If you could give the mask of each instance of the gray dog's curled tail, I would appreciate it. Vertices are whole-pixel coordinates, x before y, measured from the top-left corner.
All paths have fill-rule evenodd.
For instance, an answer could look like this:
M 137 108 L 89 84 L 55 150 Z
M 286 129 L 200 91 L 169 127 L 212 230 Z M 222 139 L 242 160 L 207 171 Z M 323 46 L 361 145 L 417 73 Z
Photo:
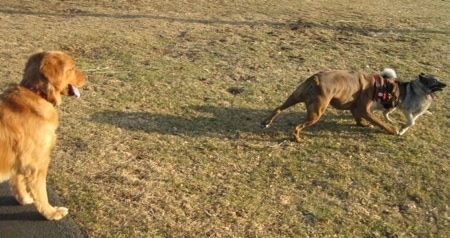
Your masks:
M 386 68 L 382 70 L 381 76 L 384 78 L 397 78 L 396 72 L 391 68 Z

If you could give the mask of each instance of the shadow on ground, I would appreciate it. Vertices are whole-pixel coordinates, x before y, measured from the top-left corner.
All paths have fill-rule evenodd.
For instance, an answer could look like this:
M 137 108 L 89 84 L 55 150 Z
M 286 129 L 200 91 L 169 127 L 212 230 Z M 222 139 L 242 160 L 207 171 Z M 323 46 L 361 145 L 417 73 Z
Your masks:
M 204 106 L 192 106 L 185 109 L 189 112 L 185 115 L 174 115 L 145 112 L 129 112 L 112 110 L 108 110 L 96 113 L 92 115 L 91 120 L 98 123 L 104 123 L 113 125 L 127 130 L 136 131 L 143 131 L 147 133 L 172 134 L 178 134 L 190 136 L 200 136 L 221 137 L 228 134 L 243 133 L 252 133 L 259 134 L 265 131 L 272 132 L 279 132 L 289 134 L 292 128 L 301 121 L 305 113 L 291 110 L 287 112 L 282 112 L 274 122 L 270 128 L 264 130 L 260 127 L 260 123 L 266 116 L 270 114 L 270 110 L 259 110 L 244 108 L 239 108 Z M 350 114 L 341 113 L 337 115 L 326 113 L 319 122 L 312 126 L 305 129 L 305 132 L 313 133 L 325 130 L 335 133 L 345 131 L 350 134 L 359 133 L 363 130 L 380 131 L 367 128 L 356 127 Z
M 0 13 L 11 15 L 21 15 L 44 16 L 69 17 L 91 17 L 106 18 L 129 19 L 139 19 L 160 20 L 172 22 L 174 21 L 178 22 L 211 25 L 237 25 L 260 26 L 270 26 L 276 28 L 283 27 L 287 27 L 292 30 L 296 30 L 300 28 L 309 28 L 313 27 L 323 29 L 327 29 L 342 30 L 352 32 L 364 33 L 371 32 L 388 32 L 392 31 L 402 33 L 438 34 L 442 34 L 446 35 L 450 34 L 449 31 L 425 28 L 417 29 L 395 28 L 363 28 L 355 25 L 345 26 L 344 27 L 327 24 L 320 24 L 300 18 L 293 18 L 291 22 L 267 21 L 263 20 L 257 21 L 244 21 L 209 19 L 202 19 L 182 18 L 169 16 L 145 14 L 129 14 L 107 13 L 95 13 L 75 8 L 69 8 L 53 12 L 48 12 L 32 11 L 20 9 L 0 9 Z
M 33 205 L 20 205 L 13 196 L 9 188 L 9 183 L 5 182 L 0 184 L 0 237 L 32 237 L 37 238 L 76 237 L 87 237 L 87 234 L 81 231 L 70 215 L 67 216 L 59 221 L 48 221 L 39 213 Z M 51 188 L 47 187 L 50 203 L 55 206 L 61 206 L 62 204 L 60 200 Z

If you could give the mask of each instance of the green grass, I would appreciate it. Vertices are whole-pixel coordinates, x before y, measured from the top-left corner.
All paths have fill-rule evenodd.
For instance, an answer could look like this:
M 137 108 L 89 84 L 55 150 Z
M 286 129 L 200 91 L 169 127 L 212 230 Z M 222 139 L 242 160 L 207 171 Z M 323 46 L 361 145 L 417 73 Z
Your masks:
M 439 92 L 430 109 L 434 115 L 423 115 L 403 137 L 392 136 L 377 128 L 356 127 L 350 113 L 329 108 L 320 122 L 301 132 L 302 144 L 294 143 L 289 138 L 292 128 L 304 115 L 305 109 L 301 104 L 283 112 L 270 128 L 261 130 L 258 123 L 275 107 L 282 103 L 301 81 L 316 71 L 330 69 L 361 69 L 377 73 L 385 67 L 393 67 L 402 79 L 411 80 L 421 72 L 432 73 L 448 84 L 450 73 L 450 32 L 449 1 L 441 1 L 332 1 L 93 1 L 45 1 L 0 3 L 1 35 L 0 66 L 1 86 L 19 81 L 27 57 L 38 49 L 67 51 L 89 76 L 89 82 L 82 90 L 80 100 L 66 99 L 59 109 L 61 123 L 49 175 L 49 183 L 59 195 L 78 224 L 92 237 L 447 237 L 450 233 L 449 207 L 450 189 L 448 135 L 450 126 L 449 89 Z M 398 129 L 405 120 L 399 112 L 393 114 Z

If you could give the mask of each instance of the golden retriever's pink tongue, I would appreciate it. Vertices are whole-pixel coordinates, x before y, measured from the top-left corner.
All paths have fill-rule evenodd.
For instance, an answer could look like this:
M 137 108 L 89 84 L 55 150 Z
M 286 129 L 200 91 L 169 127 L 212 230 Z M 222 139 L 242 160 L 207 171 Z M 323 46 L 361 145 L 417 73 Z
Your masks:
M 70 93 L 71 95 L 77 97 L 75 98 L 79 98 L 81 96 L 78 88 L 72 85 L 69 85 Z

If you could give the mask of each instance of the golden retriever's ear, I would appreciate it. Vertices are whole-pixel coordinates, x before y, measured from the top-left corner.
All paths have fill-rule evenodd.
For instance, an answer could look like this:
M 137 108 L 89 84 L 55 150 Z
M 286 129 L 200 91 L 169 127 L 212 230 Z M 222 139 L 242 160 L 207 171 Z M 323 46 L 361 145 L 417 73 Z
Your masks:
M 47 88 L 45 91 L 46 93 L 46 100 L 50 102 L 51 103 L 56 106 L 61 104 L 61 100 L 62 102 L 60 91 L 55 88 L 51 83 L 46 84 Z
M 50 83 L 57 87 L 59 87 L 62 80 L 63 74 L 64 74 L 65 66 L 64 62 L 58 57 L 50 57 L 48 56 L 43 58 L 41 62 L 40 69 L 41 73 L 45 76 Z
M 45 86 L 44 90 L 47 96 L 48 101 L 55 105 L 59 105 L 61 102 L 61 92 L 64 86 L 63 83 L 63 78 L 65 67 L 65 62 L 59 58 L 61 57 L 55 57 L 50 54 L 46 55 L 48 56 L 42 59 L 40 66 L 40 71 L 43 76 L 47 79 L 47 83 Z

